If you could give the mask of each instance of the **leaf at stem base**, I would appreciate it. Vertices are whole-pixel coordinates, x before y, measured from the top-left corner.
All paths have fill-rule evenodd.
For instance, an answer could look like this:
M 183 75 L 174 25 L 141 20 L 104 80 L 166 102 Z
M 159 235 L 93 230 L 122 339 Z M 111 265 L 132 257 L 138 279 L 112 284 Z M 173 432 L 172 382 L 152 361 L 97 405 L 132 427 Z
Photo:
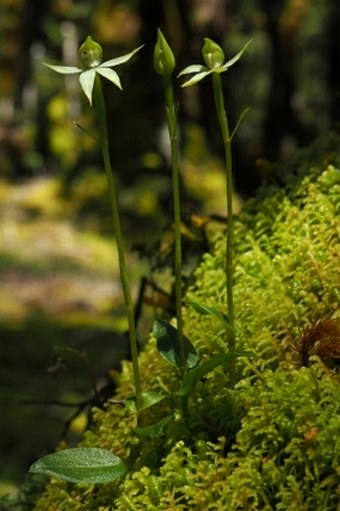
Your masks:
M 45 456 L 36 461 L 30 468 L 29 472 L 34 473 L 42 473 L 51 476 L 60 478 L 69 482 L 87 484 L 99 484 L 108 483 L 118 479 L 127 472 L 127 468 L 124 462 L 116 455 L 106 449 L 98 448 L 83 448 L 79 447 L 60 451 Z
M 169 363 L 175 367 L 180 368 L 180 342 L 181 342 L 178 330 L 168 322 L 161 318 L 157 318 L 154 322 L 153 329 L 153 334 L 157 341 L 157 346 L 161 356 Z M 187 337 L 183 335 L 182 339 L 185 355 L 186 367 L 189 369 L 195 367 L 199 360 L 197 353 L 194 347 Z

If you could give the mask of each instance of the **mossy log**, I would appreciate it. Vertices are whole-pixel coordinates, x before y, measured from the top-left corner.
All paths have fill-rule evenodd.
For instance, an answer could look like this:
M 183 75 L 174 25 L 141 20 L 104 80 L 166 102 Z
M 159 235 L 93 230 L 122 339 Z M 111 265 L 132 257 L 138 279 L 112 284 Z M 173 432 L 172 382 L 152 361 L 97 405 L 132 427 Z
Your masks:
M 266 185 L 247 203 L 235 221 L 235 283 L 234 292 L 238 348 L 252 351 L 256 356 L 238 358 L 236 366 L 237 385 L 231 390 L 227 384 L 227 368 L 218 367 L 197 384 L 189 402 L 189 421 L 174 421 L 160 436 L 140 438 L 135 431 L 135 415 L 119 403 L 133 391 L 131 362 L 123 361 L 117 393 L 103 410 L 94 409 L 94 427 L 85 433 L 81 445 L 107 448 L 121 456 L 130 468 L 128 475 L 118 482 L 95 487 L 72 486 L 56 479 L 51 480 L 36 505 L 35 511 L 114 511 L 165 511 L 250 510 L 273 511 L 302 510 L 338 511 L 340 499 L 340 386 L 338 366 L 340 359 L 339 286 L 340 282 L 339 259 L 340 250 L 339 223 L 340 201 L 340 137 L 331 135 L 298 154 L 290 162 L 278 166 L 278 177 L 285 185 Z M 224 310 L 225 305 L 225 233 L 221 230 L 210 230 L 211 251 L 205 254 L 195 273 L 195 280 L 185 298 Z M 195 345 L 202 359 L 226 352 L 224 328 L 212 317 L 199 315 L 191 306 L 184 308 L 185 333 Z M 161 358 L 152 337 L 140 355 L 143 389 L 170 393 L 178 388 L 177 372 Z

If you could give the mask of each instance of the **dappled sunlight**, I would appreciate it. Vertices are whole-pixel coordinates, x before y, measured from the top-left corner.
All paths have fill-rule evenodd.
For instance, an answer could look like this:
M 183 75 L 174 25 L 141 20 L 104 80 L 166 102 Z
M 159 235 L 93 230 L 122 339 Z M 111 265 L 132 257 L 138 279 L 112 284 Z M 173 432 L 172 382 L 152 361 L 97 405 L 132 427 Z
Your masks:
M 118 267 L 114 240 L 88 229 L 77 226 L 68 213 L 72 208 L 71 202 L 60 197 L 60 186 L 57 180 L 44 178 L 13 185 L 3 182 L 0 189 L 1 196 L 0 265 L 2 284 L 0 291 L 0 318 L 22 318 L 36 310 L 55 316 L 77 313 L 94 316 L 111 314 L 115 306 L 121 307 L 121 291 L 117 275 Z M 131 254 L 129 261 L 135 277 L 134 285 L 138 285 L 140 270 L 136 269 L 138 263 Z
M 340 100 L 338 29 L 340 14 L 335 1 L 237 2 L 206 0 L 183 2 L 105 0 L 40 2 L 5 1 L 0 9 L 3 44 L 0 49 L 0 382 L 1 433 L 0 510 L 132 510 L 281 509 L 308 507 L 334 511 L 336 506 L 336 457 L 339 408 L 338 248 L 339 134 Z M 43 474 L 69 482 L 39 480 Z

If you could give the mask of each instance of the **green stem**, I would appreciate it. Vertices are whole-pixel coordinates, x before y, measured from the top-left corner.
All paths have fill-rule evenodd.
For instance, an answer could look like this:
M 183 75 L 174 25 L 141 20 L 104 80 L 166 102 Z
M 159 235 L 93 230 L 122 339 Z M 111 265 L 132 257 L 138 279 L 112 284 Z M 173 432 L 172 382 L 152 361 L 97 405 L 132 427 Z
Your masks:
M 177 119 L 171 74 L 164 74 L 163 77 L 167 121 L 171 148 L 172 174 L 173 203 L 174 211 L 175 256 L 175 302 L 177 322 L 177 326 L 179 337 L 180 359 L 180 370 L 182 377 L 186 370 L 185 352 L 183 338 L 182 300 L 182 255 L 181 232 L 181 218 L 180 197 L 179 174 L 179 160 L 177 134 Z
M 233 274 L 234 270 L 233 261 L 234 242 L 233 221 L 233 188 L 232 161 L 231 140 L 227 115 L 225 109 L 221 76 L 217 73 L 212 73 L 215 104 L 225 150 L 227 197 L 227 225 L 226 248 L 226 263 L 225 270 L 226 274 L 227 296 L 227 305 L 228 319 L 231 326 L 234 327 L 234 314 L 233 291 Z M 227 333 L 228 351 L 235 351 L 236 342 L 235 333 L 228 331 Z M 230 386 L 233 387 L 235 382 L 235 363 L 233 360 L 230 365 Z
M 125 306 L 127 315 L 129 330 L 130 346 L 136 394 L 136 405 L 137 411 L 141 408 L 142 402 L 142 390 L 139 369 L 137 339 L 134 315 L 134 310 L 126 267 L 124 245 L 123 240 L 118 206 L 117 193 L 115 178 L 112 170 L 109 151 L 107 131 L 106 108 L 100 79 L 97 75 L 95 80 L 94 95 L 95 105 L 98 121 L 99 135 L 105 170 L 107 178 L 109 195 L 111 204 L 113 224 L 117 247 L 121 281 L 123 290 Z

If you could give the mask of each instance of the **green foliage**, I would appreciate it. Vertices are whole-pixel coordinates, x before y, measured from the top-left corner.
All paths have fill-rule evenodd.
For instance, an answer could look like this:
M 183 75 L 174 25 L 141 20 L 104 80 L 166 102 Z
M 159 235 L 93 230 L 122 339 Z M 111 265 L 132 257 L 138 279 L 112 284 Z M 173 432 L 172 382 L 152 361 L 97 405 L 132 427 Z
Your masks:
M 123 371 L 117 394 L 121 399 L 112 400 L 103 414 L 98 413 L 93 434 L 85 435 L 83 446 L 47 456 L 33 465 L 31 470 L 58 476 L 72 482 L 98 483 L 111 482 L 112 473 L 107 477 L 107 457 L 114 446 L 127 463 L 114 455 L 120 477 L 129 465 L 127 479 L 96 491 L 63 487 L 67 501 L 59 505 L 77 509 L 78 504 L 89 509 L 100 509 L 107 504 L 109 495 L 129 509 L 172 507 L 203 509 L 217 505 L 241 509 L 305 507 L 311 494 L 313 507 L 326 499 L 313 494 L 311 483 L 320 476 L 320 489 L 327 487 L 326 503 L 332 505 L 331 496 L 337 491 L 332 486 L 338 474 L 332 458 L 326 455 L 328 472 L 316 461 L 309 467 L 299 440 L 299 424 L 307 425 L 311 410 L 303 400 L 314 398 L 317 408 L 312 426 L 303 435 L 304 441 L 312 441 L 321 434 L 323 405 L 321 383 L 328 371 L 322 353 L 322 337 L 317 338 L 319 361 L 309 353 L 302 360 L 307 369 L 294 368 L 292 348 L 299 346 L 299 330 L 310 327 L 324 316 L 335 322 L 338 299 L 338 285 L 334 259 L 339 247 L 335 221 L 339 196 L 338 171 L 335 166 L 323 164 L 324 174 L 315 171 L 280 194 L 273 188 L 265 191 L 260 206 L 250 203 L 239 217 L 234 231 L 231 141 L 243 115 L 230 136 L 220 74 L 239 60 L 248 44 L 226 64 L 223 49 L 207 37 L 202 52 L 206 66 L 188 66 L 180 74 L 197 73 L 182 86 L 194 85 L 208 75 L 212 75 L 216 110 L 225 149 L 227 188 L 227 233 L 217 233 L 211 257 L 211 284 L 205 284 L 204 262 L 191 293 L 195 311 L 210 321 L 211 335 L 201 328 L 195 314 L 185 316 L 193 343 L 183 336 L 181 286 L 180 223 L 177 152 L 177 119 L 170 78 L 174 61 L 163 63 L 157 70 L 164 75 L 168 123 L 174 171 L 175 249 L 175 287 L 178 333 L 167 322 L 157 321 L 155 330 L 158 352 L 151 341 L 142 356 L 138 356 L 134 314 L 126 268 L 117 197 L 108 145 L 105 103 L 100 79 L 102 75 L 121 89 L 119 76 L 110 68 L 128 61 L 139 49 L 101 64 L 102 48 L 89 37 L 79 51 L 83 68 L 47 65 L 61 74 L 79 74 L 80 84 L 91 105 L 93 93 L 99 124 L 99 138 L 106 171 L 126 309 L 129 325 L 132 364 Z M 215 468 L 219 461 L 225 470 L 222 480 L 231 479 L 228 487 L 209 496 L 203 478 L 213 487 L 215 479 L 209 480 L 209 470 L 213 454 Z M 180 383 L 172 373 L 165 377 L 159 354 L 179 370 Z M 227 316 L 218 313 L 224 288 L 227 292 Z M 215 295 L 213 285 L 221 275 L 217 270 L 222 260 L 226 271 Z M 210 465 L 204 466 L 203 477 L 197 481 L 197 466 L 210 456 Z M 307 371 L 312 377 L 312 395 L 308 394 L 303 376 Z M 233 360 L 247 354 L 250 347 L 256 354 L 253 360 Z M 171 483 L 172 465 L 177 478 L 182 468 L 183 478 Z M 235 352 L 236 332 L 243 351 Z M 238 238 L 236 243 L 237 267 L 234 263 L 234 233 Z M 338 455 L 338 444 L 333 444 L 330 455 Z M 227 338 L 228 354 L 225 349 L 221 323 Z M 143 394 L 139 363 L 144 367 Z M 162 52 L 169 50 L 158 34 Z M 128 407 L 130 391 L 134 385 L 135 395 Z M 96 457 L 100 452 L 104 463 L 98 467 Z M 162 470 L 170 460 L 165 480 Z M 105 427 L 109 413 L 115 418 Z M 337 408 L 326 424 L 332 424 Z M 120 410 L 113 408 L 123 403 L 127 406 Z M 196 486 L 205 490 L 203 495 L 196 491 Z M 124 426 L 116 418 L 126 418 Z M 295 470 L 301 460 L 301 473 Z M 229 364 L 229 381 L 225 368 Z M 299 408 L 291 395 L 298 398 Z M 336 363 L 339 354 L 333 350 Z M 236 310 L 234 315 L 234 284 Z M 301 405 L 304 413 L 300 422 Z M 336 434 L 339 425 L 334 421 Z M 227 380 L 231 390 L 225 389 Z
M 180 342 L 178 330 L 169 323 L 161 318 L 155 318 L 153 329 L 153 334 L 157 340 L 157 345 L 159 352 L 163 358 L 176 367 L 181 368 L 180 351 Z M 188 338 L 182 334 L 182 340 L 184 351 L 186 367 L 190 369 L 196 365 L 198 361 L 196 350 Z
M 187 398 L 194 387 L 206 374 L 211 372 L 216 367 L 220 365 L 226 365 L 230 364 L 233 359 L 237 357 L 247 356 L 251 356 L 252 354 L 248 352 L 231 352 L 229 353 L 223 354 L 212 357 L 193 368 L 186 374 L 182 382 L 180 389 L 176 394 L 183 398 Z
M 317 165 L 308 173 L 310 154 L 323 154 L 322 160 L 329 160 L 329 142 L 322 141 L 291 164 L 297 177 L 292 177 L 287 191 L 270 186 L 261 190 L 257 198 L 249 201 L 235 222 L 235 321 L 242 349 L 254 351 L 256 357 L 240 359 L 236 366 L 237 383 L 234 390 L 227 389 L 225 369 L 220 364 L 199 375 L 190 391 L 189 403 L 190 413 L 186 422 L 177 412 L 153 437 L 137 435 L 135 414 L 115 402 L 127 397 L 134 388 L 131 363 L 124 362 L 115 400 L 103 410 L 94 410 L 94 429 L 86 432 L 82 446 L 107 448 L 121 457 L 131 469 L 120 482 L 91 489 L 69 488 L 53 480 L 36 506 L 36 511 L 60 509 L 83 510 L 161 510 L 174 509 L 203 511 L 209 509 L 258 510 L 317 509 L 336 511 L 340 496 L 338 459 L 340 454 L 340 397 L 339 376 L 319 359 L 311 359 L 309 367 L 300 368 L 293 363 L 293 350 L 303 330 L 328 314 L 337 317 L 339 283 L 337 261 L 339 250 L 336 218 L 339 212 L 339 169 L 331 165 Z M 225 298 L 225 274 L 223 268 L 225 246 L 223 233 L 214 232 L 212 252 L 205 255 L 195 274 L 195 283 L 188 293 L 188 301 L 206 304 L 207 310 L 222 310 Z M 185 329 L 206 365 L 213 356 L 224 357 L 224 326 L 214 314 L 204 314 L 191 306 L 183 308 Z M 139 357 L 143 387 L 148 391 L 171 395 L 178 389 L 178 371 L 159 356 L 155 340 L 151 339 Z M 333 149 L 340 146 L 339 138 L 333 137 Z
M 328 166 L 319 177 L 320 169 L 314 169 L 311 176 L 304 178 L 298 187 L 290 185 L 293 190 L 289 194 L 271 187 L 261 191 L 257 199 L 251 199 L 235 223 L 235 241 L 236 259 L 234 292 L 236 313 L 235 321 L 238 328 L 241 346 L 246 349 L 255 349 L 260 356 L 250 362 L 260 368 L 270 365 L 277 367 L 280 352 L 286 348 L 305 326 L 322 317 L 337 306 L 339 281 L 337 263 L 338 244 L 335 221 L 338 211 L 338 170 L 332 166 Z M 197 271 L 197 277 L 201 285 L 194 295 L 197 301 L 220 307 L 223 303 L 223 272 L 224 238 L 217 235 L 215 241 L 215 253 L 205 255 L 203 263 Z M 213 349 L 221 346 L 222 340 L 219 335 L 219 325 L 206 318 L 195 315 L 205 335 L 199 335 L 198 349 L 207 350 L 207 338 L 211 340 L 210 344 Z M 193 319 L 193 311 L 188 309 L 187 314 Z M 206 327 L 211 334 L 207 336 Z M 314 146 L 311 151 L 317 152 Z
M 201 304 L 197 302 L 189 301 L 187 305 L 191 305 L 199 314 L 205 315 L 209 315 L 214 317 L 219 321 L 227 328 L 233 332 L 235 332 L 235 328 L 231 326 L 228 320 L 228 316 L 224 313 L 216 308 L 207 306 L 203 304 Z
M 120 478 L 126 473 L 127 468 L 120 458 L 109 451 L 105 449 L 95 448 L 73 448 L 59 451 L 42 457 L 31 466 L 30 472 L 44 474 L 62 479 L 73 483 L 90 484 L 101 484 L 110 482 Z

